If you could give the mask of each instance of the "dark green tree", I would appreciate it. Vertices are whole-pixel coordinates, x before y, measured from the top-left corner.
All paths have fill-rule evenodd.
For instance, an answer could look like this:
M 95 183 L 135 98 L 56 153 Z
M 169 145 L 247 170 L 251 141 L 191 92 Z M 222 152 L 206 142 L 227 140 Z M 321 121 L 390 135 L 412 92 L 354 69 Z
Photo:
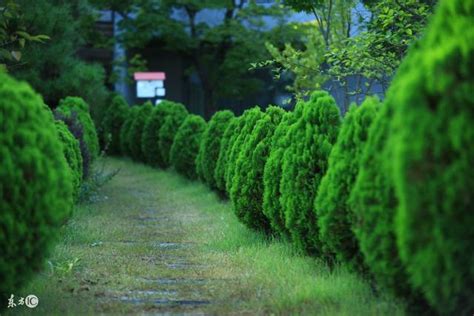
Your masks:
M 4 74 L 0 74 L 0 206 L 1 213 L 0 220 L 1 231 L 0 236 L 0 300 L 5 303 L 11 293 L 15 293 L 43 266 L 43 261 L 47 256 L 52 242 L 58 234 L 60 227 L 70 214 L 72 207 L 73 184 L 56 130 L 52 114 L 48 112 L 41 97 L 32 90 L 26 83 L 17 81 Z M 7 306 L 2 304 L 2 308 Z
M 267 217 L 263 214 L 263 175 L 265 164 L 271 148 L 271 139 L 276 128 L 282 119 L 285 112 L 280 107 L 271 106 L 266 109 L 265 115 L 257 121 L 253 130 L 249 136 L 242 145 L 236 161 L 235 172 L 231 189 L 230 196 L 234 211 L 239 220 L 251 229 L 270 233 L 270 224 Z M 259 115 L 259 112 L 255 112 L 254 115 Z
M 131 153 L 130 138 L 129 136 L 132 124 L 135 118 L 138 114 L 139 108 L 138 106 L 132 106 L 129 110 L 128 116 L 124 122 L 121 128 L 120 135 L 120 146 L 122 155 L 126 156 L 131 157 Z
M 142 150 L 142 138 L 144 129 L 145 121 L 149 118 L 151 113 L 153 109 L 153 105 L 149 102 L 147 102 L 137 108 L 139 108 L 131 124 L 129 133 L 128 134 L 129 140 L 128 140 L 130 148 L 131 156 L 134 160 L 138 161 L 145 162 L 145 158 L 144 153 Z
M 170 150 L 177 132 L 179 128 L 184 121 L 188 115 L 187 109 L 183 111 L 183 107 L 172 107 L 172 112 L 167 115 L 159 131 L 158 138 L 158 144 L 161 162 L 163 163 L 163 167 L 165 168 L 170 166 Z
M 196 157 L 197 157 L 202 136 L 206 128 L 206 122 L 201 116 L 189 114 L 179 128 L 174 139 L 170 152 L 170 157 L 171 165 L 180 173 L 191 179 L 197 179 L 196 166 Z
M 198 156 L 196 162 L 196 168 L 198 175 L 204 182 L 208 184 L 211 189 L 217 189 L 217 185 L 214 176 L 215 171 L 220 150 L 221 143 L 225 130 L 234 116 L 232 112 L 228 110 L 219 111 L 214 114 L 208 123 L 207 128 L 202 137 Z
M 238 132 L 240 117 L 236 117 L 231 119 L 227 127 L 224 132 L 220 146 L 219 153 L 215 170 L 214 177 L 216 184 L 218 190 L 221 194 L 226 195 L 226 189 L 225 174 L 229 153 L 236 136 L 235 136 Z
M 359 170 L 360 158 L 365 147 L 369 128 L 376 115 L 380 105 L 378 99 L 368 97 L 359 107 L 352 105 L 345 116 L 336 142 L 331 151 L 328 161 L 328 170 L 321 181 L 315 201 L 320 238 L 325 254 L 334 255 L 339 262 L 347 263 L 353 268 L 363 272 L 363 258 L 357 241 L 352 230 L 352 224 L 353 214 L 347 202 Z
M 108 153 L 112 155 L 119 155 L 121 151 L 120 148 L 120 132 L 121 128 L 129 114 L 129 106 L 125 99 L 121 95 L 116 95 L 112 100 L 111 106 L 108 106 L 102 122 L 102 131 L 104 135 L 103 138 L 108 144 Z
M 318 255 L 322 254 L 317 225 L 317 219 L 314 207 L 314 201 L 319 184 L 327 169 L 327 160 L 332 147 L 336 140 L 341 119 L 338 107 L 334 99 L 325 92 L 317 91 L 312 94 L 310 99 L 302 108 L 302 114 L 290 128 L 288 135 L 289 146 L 285 152 L 283 159 L 281 184 L 280 189 L 281 194 L 280 200 L 285 216 L 285 224 L 291 235 L 292 239 L 298 248 L 310 254 Z

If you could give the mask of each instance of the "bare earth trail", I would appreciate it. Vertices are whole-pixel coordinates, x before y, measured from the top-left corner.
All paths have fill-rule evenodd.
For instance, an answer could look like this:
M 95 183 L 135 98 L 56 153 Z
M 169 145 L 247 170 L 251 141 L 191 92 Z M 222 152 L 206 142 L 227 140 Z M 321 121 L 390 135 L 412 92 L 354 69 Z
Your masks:
M 99 191 L 89 203 L 80 204 L 72 217 L 62 230 L 60 237 L 44 268 L 18 296 L 37 295 L 40 304 L 34 309 L 21 306 L 7 311 L 7 315 L 95 315 L 99 314 L 180 315 L 256 315 L 280 314 L 327 315 L 404 315 L 403 306 L 390 298 L 375 297 L 369 285 L 359 277 L 341 267 L 332 269 L 316 259 L 295 253 L 292 245 L 281 241 L 272 241 L 244 227 L 235 217 L 228 201 L 222 201 L 202 183 L 190 181 L 171 171 L 158 170 L 123 159 L 107 158 L 103 161 L 107 172 L 120 169 L 119 173 Z

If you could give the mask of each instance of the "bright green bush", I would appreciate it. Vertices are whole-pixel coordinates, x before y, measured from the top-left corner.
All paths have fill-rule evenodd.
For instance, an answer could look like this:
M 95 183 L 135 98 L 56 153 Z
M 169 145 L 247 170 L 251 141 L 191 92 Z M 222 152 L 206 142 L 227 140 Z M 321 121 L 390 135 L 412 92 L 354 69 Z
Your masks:
M 145 162 L 145 158 L 144 154 L 142 150 L 142 139 L 144 127 L 146 121 L 149 117 L 153 109 L 153 105 L 149 102 L 147 102 L 142 105 L 138 107 L 137 113 L 134 117 L 134 120 L 132 121 L 128 135 L 129 139 L 129 146 L 132 158 L 137 161 Z
M 175 170 L 191 179 L 197 178 L 196 167 L 196 157 L 197 157 L 202 136 L 206 128 L 206 122 L 201 116 L 189 114 L 179 128 L 174 139 L 170 152 L 170 159 L 172 166 L 174 166 Z
M 130 138 L 129 136 L 133 121 L 138 114 L 139 108 L 138 106 L 133 106 L 129 109 L 128 116 L 121 127 L 120 134 L 120 146 L 122 155 L 123 155 L 131 157 L 132 153 L 131 151 Z
M 165 119 L 169 115 L 177 112 L 188 113 L 184 105 L 170 101 L 164 100 L 161 103 L 154 107 L 148 119 L 146 120 L 141 142 L 142 146 L 142 150 L 145 156 L 147 163 L 155 167 L 165 168 L 165 162 L 161 159 L 160 148 L 158 142 L 158 137 L 160 129 L 164 123 Z
M 405 265 L 412 285 L 421 291 L 440 315 L 471 315 L 474 311 L 474 118 L 474 1 L 446 0 L 441 2 L 419 45 L 411 50 L 399 70 L 394 83 L 387 96 L 387 103 L 394 106 L 394 131 L 390 143 L 394 150 L 394 183 L 399 202 L 395 221 L 397 241 L 402 261 Z
M 241 120 L 239 120 L 238 134 L 235 135 L 235 142 L 234 140 L 230 149 L 229 154 L 227 161 L 225 176 L 226 182 L 226 191 L 230 197 L 231 190 L 235 173 L 237 159 L 242 149 L 243 144 L 245 144 L 250 136 L 257 122 L 264 117 L 264 114 L 258 106 L 247 110 L 243 114 Z
M 216 112 L 209 121 L 208 126 L 202 137 L 199 152 L 196 161 L 196 170 L 199 177 L 208 184 L 211 189 L 217 189 L 217 185 L 214 176 L 215 171 L 219 155 L 221 142 L 226 128 L 234 116 L 233 112 L 227 110 Z
M 77 200 L 79 192 L 80 187 L 82 183 L 83 173 L 83 165 L 81 152 L 79 142 L 69 130 L 67 126 L 64 122 L 57 120 L 55 122 L 56 126 L 56 130 L 58 134 L 59 139 L 62 144 L 63 154 L 66 159 L 69 169 L 73 186 L 73 196 L 74 200 Z
M 271 140 L 274 132 L 281 120 L 285 112 L 280 107 L 271 106 L 267 108 L 264 116 L 257 121 L 253 130 L 242 146 L 235 164 L 235 173 L 231 187 L 230 196 L 234 211 L 238 219 L 247 226 L 253 229 L 270 233 L 270 224 L 267 217 L 263 214 L 263 174 L 266 161 L 270 151 Z M 254 115 L 259 115 L 259 112 L 255 112 Z
M 314 201 L 319 184 L 327 169 L 327 160 L 332 147 L 336 140 L 340 123 L 340 115 L 339 110 L 333 98 L 326 93 L 318 91 L 313 93 L 309 101 L 302 106 L 302 114 L 290 128 L 288 134 L 288 147 L 283 157 L 282 174 L 280 189 L 281 194 L 280 200 L 285 216 L 285 224 L 297 248 L 316 255 L 321 254 L 321 247 L 317 225 L 316 214 L 314 210 Z
M 186 118 L 188 114 L 187 110 L 182 106 L 174 106 L 170 108 L 170 113 L 166 117 L 163 124 L 160 128 L 158 136 L 158 142 L 160 158 L 160 162 L 164 168 L 170 166 L 170 151 L 177 131 Z
M 118 155 L 121 153 L 120 144 L 120 131 L 122 126 L 129 114 L 129 106 L 124 98 L 120 95 L 116 95 L 112 100 L 112 102 L 106 111 L 104 118 L 102 122 L 103 137 L 106 143 L 108 142 L 108 153 L 112 155 Z
M 78 119 L 82 126 L 84 139 L 86 143 L 92 160 L 98 157 L 99 151 L 99 142 L 96 129 L 93 121 L 90 114 L 88 105 L 82 98 L 78 97 L 67 97 L 60 101 L 56 111 L 66 116 L 70 116 L 76 113 Z
M 226 195 L 225 173 L 229 152 L 235 138 L 238 132 L 240 117 L 236 117 L 231 119 L 223 134 L 222 139 L 220 144 L 219 153 L 214 173 L 214 178 L 216 185 L 217 189 L 222 195 Z
M 352 230 L 352 222 L 353 216 L 347 202 L 359 170 L 360 158 L 367 139 L 368 130 L 379 109 L 380 103 L 378 99 L 368 97 L 360 106 L 352 105 L 345 116 L 336 142 L 331 151 L 328 161 L 328 170 L 321 181 L 315 201 L 320 238 L 324 251 L 327 255 L 334 254 L 337 260 L 348 264 L 356 270 L 363 271 L 363 258 L 356 239 Z
M 46 110 L 41 97 L 34 92 L 26 83 L 16 81 L 7 75 L 0 73 L 0 230 L 0 297 L 3 307 L 11 293 L 18 293 L 19 288 L 41 268 L 50 246 L 58 232 L 60 226 L 70 213 L 72 205 L 72 181 L 51 113 Z

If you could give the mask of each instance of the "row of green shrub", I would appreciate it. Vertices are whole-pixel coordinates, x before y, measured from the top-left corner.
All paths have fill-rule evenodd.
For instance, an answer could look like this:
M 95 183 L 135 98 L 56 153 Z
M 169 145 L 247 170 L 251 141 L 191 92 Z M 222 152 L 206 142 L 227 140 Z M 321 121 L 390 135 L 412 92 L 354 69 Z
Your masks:
M 308 101 L 298 103 L 291 113 L 270 105 L 264 112 L 257 106 L 236 117 L 229 111 L 218 111 L 207 124 L 199 117 L 187 113 L 185 106 L 166 101 L 157 106 L 145 105 L 128 109 L 118 97 L 114 102 L 116 109 L 110 108 L 108 129 L 121 152 L 137 160 L 162 168 L 171 166 L 190 178 L 198 178 L 222 195 L 229 197 L 237 217 L 250 228 L 291 240 L 298 249 L 331 262 L 340 262 L 375 281 L 376 286 L 405 299 L 415 312 L 447 314 L 466 314 L 474 311 L 474 218 L 473 207 L 474 119 L 473 78 L 474 42 L 473 33 L 462 30 L 474 29 L 474 5 L 472 1 L 443 1 L 424 38 L 411 50 L 396 76 L 384 102 L 370 96 L 359 106 L 352 106 L 342 119 L 335 101 L 328 93 L 319 91 L 313 93 Z M 115 111 L 129 111 L 119 115 Z
M 68 97 L 61 101 L 54 113 L 45 105 L 41 96 L 34 92 L 28 84 L 16 80 L 4 73 L 0 73 L 0 231 L 0 299 L 3 303 L 11 293 L 15 293 L 33 274 L 40 269 L 51 245 L 61 226 L 66 222 L 72 211 L 73 203 L 78 199 L 80 187 L 92 161 L 96 158 L 99 150 L 97 134 L 86 103 L 80 98 Z

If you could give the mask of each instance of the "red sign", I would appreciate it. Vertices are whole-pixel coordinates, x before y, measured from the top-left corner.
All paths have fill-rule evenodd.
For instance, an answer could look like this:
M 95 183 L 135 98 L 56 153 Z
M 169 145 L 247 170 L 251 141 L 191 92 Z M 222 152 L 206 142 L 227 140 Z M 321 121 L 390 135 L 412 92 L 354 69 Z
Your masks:
M 138 72 L 134 73 L 134 78 L 136 81 L 143 80 L 161 80 L 161 81 L 166 79 L 166 76 L 164 72 Z

